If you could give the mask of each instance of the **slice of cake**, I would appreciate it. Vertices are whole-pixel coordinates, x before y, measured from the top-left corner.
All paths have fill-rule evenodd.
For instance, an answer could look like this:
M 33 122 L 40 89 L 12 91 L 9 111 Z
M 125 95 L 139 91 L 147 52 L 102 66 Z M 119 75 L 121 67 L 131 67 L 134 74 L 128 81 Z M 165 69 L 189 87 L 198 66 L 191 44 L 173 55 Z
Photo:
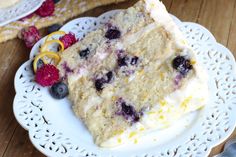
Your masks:
M 0 0 L 0 9 L 6 8 L 14 5 L 20 1 L 21 0 Z
M 201 68 L 192 50 L 187 44 L 180 31 L 171 18 L 162 3 L 157 0 L 141 0 L 132 7 L 122 11 L 118 14 L 101 28 L 90 33 L 84 38 L 71 47 L 64 51 L 61 55 L 61 61 L 58 67 L 60 70 L 60 74 L 68 85 L 69 89 L 69 98 L 73 105 L 73 109 L 75 113 L 84 123 L 94 138 L 96 144 L 102 147 L 114 147 L 130 141 L 135 141 L 138 136 L 145 134 L 151 130 L 162 129 L 169 126 L 178 119 L 188 113 L 202 108 L 206 103 L 208 95 L 207 78 L 205 73 Z

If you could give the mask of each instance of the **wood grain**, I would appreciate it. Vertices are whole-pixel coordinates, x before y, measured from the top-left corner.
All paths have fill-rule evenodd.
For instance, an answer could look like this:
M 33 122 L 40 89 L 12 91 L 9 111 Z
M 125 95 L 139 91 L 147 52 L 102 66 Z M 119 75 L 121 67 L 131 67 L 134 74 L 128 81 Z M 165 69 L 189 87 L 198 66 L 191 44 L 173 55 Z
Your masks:
M 213 34 L 218 42 L 219 42 L 226 46 L 227 46 L 228 41 L 230 43 L 234 40 L 229 40 L 232 36 L 233 34 L 229 31 L 234 31 L 232 25 L 236 24 L 236 22 L 234 18 L 233 17 L 235 9 L 235 5 L 236 1 L 234 0 L 227 0 L 227 3 L 225 3 L 225 0 L 220 0 L 214 1 L 204 0 L 203 3 L 197 22 L 209 29 Z M 225 143 L 224 141 L 223 143 L 213 149 L 210 155 L 211 156 L 213 156 L 221 152 Z M 236 136 L 236 132 L 234 132 L 229 138 L 229 139 L 234 137 Z M 236 56 L 236 53 L 234 53 L 234 56 Z M 229 48 L 233 48 L 233 45 L 232 47 Z
M 23 129 L 22 130 L 21 126 L 17 126 L 16 130 L 14 134 L 6 152 L 5 152 L 3 157 L 32 157 L 43 157 L 44 155 L 34 148 L 33 148 L 31 143 L 29 139 L 28 133 Z
M 1 77 L 0 86 L 0 149 L 0 156 L 7 157 L 39 157 L 44 156 L 32 146 L 28 137 L 28 133 L 17 123 L 13 115 L 12 104 L 15 95 L 14 86 L 14 75 L 19 66 L 27 60 L 30 50 L 26 49 L 22 41 L 16 39 L 0 45 L 0 79 Z M 236 7 L 235 9 L 236 0 L 163 0 L 168 10 L 183 21 L 197 22 L 203 25 L 212 32 L 218 41 L 227 46 L 233 51 L 236 57 Z M 105 7 L 101 7 L 85 13 L 80 16 L 97 16 L 106 11 L 119 8 L 126 8 L 134 3 L 138 0 L 129 0 L 127 2 L 115 5 L 110 5 Z M 212 149 L 210 157 L 221 152 L 224 143 Z M 236 131 L 228 138 L 236 138 Z M 41 30 L 41 35 L 46 35 L 46 30 Z
M 227 45 L 232 52 L 234 52 L 235 57 L 236 55 L 236 3 L 234 6 L 233 16 L 232 14 L 232 19 L 229 21 L 231 21 L 230 30 L 229 34 L 228 39 Z
M 220 0 L 214 1 L 210 0 L 203 0 L 203 4 L 197 22 L 209 29 L 213 34 L 216 37 L 217 41 L 225 45 L 226 46 L 227 44 L 230 28 L 232 20 L 233 13 L 235 5 L 235 0 L 227 0 L 227 3 L 225 3 L 225 0 Z M 228 9 L 222 9 L 222 5 L 223 6 Z
M 201 6 L 202 2 L 202 0 L 173 0 L 172 6 L 171 7 L 169 11 L 174 15 L 183 21 L 190 21 L 195 22 L 197 20 Z
M 20 42 L 15 40 L 16 41 L 11 41 L 0 46 L 1 53 L 0 60 L 0 79 L 1 77 L 0 86 L 0 94 L 1 92 L 0 101 L 0 108 L 1 106 L 0 113 L 0 155 L 2 156 L 10 141 L 17 125 L 17 123 L 14 118 L 12 108 L 13 99 L 15 94 L 13 83 L 14 76 L 17 69 L 26 58 L 24 58 L 24 53 L 26 54 L 29 52 L 23 52 L 26 50 L 25 49 L 24 45 Z

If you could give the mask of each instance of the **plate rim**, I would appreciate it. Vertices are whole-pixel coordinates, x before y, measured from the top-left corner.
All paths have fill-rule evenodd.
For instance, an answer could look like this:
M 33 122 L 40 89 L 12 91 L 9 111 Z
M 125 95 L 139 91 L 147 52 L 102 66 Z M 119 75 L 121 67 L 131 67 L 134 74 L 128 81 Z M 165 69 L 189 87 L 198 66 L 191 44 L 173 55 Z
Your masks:
M 28 15 L 29 15 L 35 11 L 42 5 L 45 0 L 38 0 L 38 4 L 33 7 L 32 8 L 32 9 L 27 12 L 25 12 L 13 17 L 14 18 L 9 18 L 3 21 L 0 21 L 0 27 L 4 26 L 10 23 L 18 20 L 27 16 Z M 2 14 L 3 13 L 7 11 L 18 7 L 31 0 L 21 0 L 21 1 L 16 3 L 15 5 L 0 9 L 1 12 L 2 10 Z

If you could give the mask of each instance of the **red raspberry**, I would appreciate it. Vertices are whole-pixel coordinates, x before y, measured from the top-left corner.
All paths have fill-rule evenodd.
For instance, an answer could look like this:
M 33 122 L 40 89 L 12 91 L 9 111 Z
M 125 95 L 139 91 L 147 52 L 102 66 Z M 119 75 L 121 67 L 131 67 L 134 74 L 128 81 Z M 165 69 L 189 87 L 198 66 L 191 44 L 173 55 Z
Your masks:
M 39 84 L 44 87 L 47 86 L 51 86 L 59 81 L 59 71 L 54 65 L 48 64 L 46 64 L 44 65 L 36 71 L 35 81 Z
M 22 30 L 20 34 L 19 33 L 19 38 L 24 40 L 25 43 L 27 48 L 32 48 L 36 42 L 40 40 L 41 39 L 38 29 L 34 26 L 30 26 L 30 27 L 23 29 Z
M 68 48 L 69 47 L 75 43 L 77 42 L 77 40 L 74 34 L 73 33 L 69 33 L 67 34 L 63 35 L 65 36 L 60 37 L 60 39 L 59 39 L 64 45 L 64 49 Z
M 42 17 L 45 17 L 53 15 L 55 8 L 55 6 L 53 0 L 46 0 L 38 10 L 36 10 L 36 14 Z

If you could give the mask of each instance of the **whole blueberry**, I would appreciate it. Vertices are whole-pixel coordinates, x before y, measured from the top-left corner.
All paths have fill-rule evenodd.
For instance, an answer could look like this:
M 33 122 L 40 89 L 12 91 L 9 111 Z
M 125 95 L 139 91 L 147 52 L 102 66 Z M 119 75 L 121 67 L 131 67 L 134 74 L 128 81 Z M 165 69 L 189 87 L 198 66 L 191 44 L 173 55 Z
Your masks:
M 134 65 L 136 65 L 138 63 L 138 59 L 140 59 L 136 56 L 135 56 L 131 59 L 131 63 L 129 64 Z
M 88 56 L 90 52 L 89 48 L 87 48 L 85 49 L 80 51 L 79 54 L 82 59 L 87 59 Z
M 187 60 L 185 56 L 178 56 L 176 57 L 175 57 L 172 63 L 173 68 L 177 70 L 180 74 L 185 75 L 191 70 L 193 69 L 193 65 L 192 67 L 190 60 L 188 58 Z
M 61 1 L 59 0 L 53 0 L 53 1 L 55 4 Z
M 106 74 L 107 80 L 106 79 L 107 82 L 108 83 L 112 80 L 113 76 L 113 72 L 111 71 L 110 71 Z
M 121 32 L 116 28 L 111 28 L 109 29 L 108 29 L 105 35 L 106 38 L 110 40 L 115 39 L 116 39 L 120 38 L 121 34 Z
M 127 105 L 124 101 L 121 105 L 122 109 L 122 112 L 127 115 L 130 116 L 132 116 L 135 112 L 133 106 Z
M 129 59 L 128 58 L 126 55 L 125 57 L 119 58 L 118 59 L 118 65 L 119 67 L 126 66 L 129 64 L 127 63 Z
M 102 78 L 100 79 L 95 80 L 95 87 L 97 91 L 102 91 L 104 87 L 104 85 L 106 82 L 106 80 Z
M 43 60 L 41 59 L 39 59 L 37 63 L 37 69 L 41 68 L 44 64 Z M 33 67 L 34 59 L 31 63 L 32 70 L 33 69 L 35 69 Z M 33 72 L 34 72 L 35 71 L 33 71 Z
M 58 99 L 62 99 L 66 97 L 69 93 L 68 87 L 65 83 L 61 82 L 55 84 L 51 87 L 51 91 L 50 92 L 53 98 Z
M 54 24 L 50 26 L 49 26 L 47 31 L 49 35 L 50 34 L 54 32 L 59 30 L 62 26 L 63 25 L 58 24 Z
M 129 120 L 133 123 L 138 122 L 140 118 L 139 114 L 137 113 L 135 109 L 132 105 L 128 105 L 124 102 L 122 102 L 121 105 L 121 110 L 122 114 L 125 118 Z
M 113 73 L 114 72 L 110 71 L 108 72 L 101 78 L 95 80 L 94 84 L 97 91 L 99 91 L 103 90 L 105 84 L 110 83 L 113 77 Z
M 43 60 L 41 59 L 39 59 L 37 63 L 37 67 L 38 69 L 42 67 L 44 64 Z

